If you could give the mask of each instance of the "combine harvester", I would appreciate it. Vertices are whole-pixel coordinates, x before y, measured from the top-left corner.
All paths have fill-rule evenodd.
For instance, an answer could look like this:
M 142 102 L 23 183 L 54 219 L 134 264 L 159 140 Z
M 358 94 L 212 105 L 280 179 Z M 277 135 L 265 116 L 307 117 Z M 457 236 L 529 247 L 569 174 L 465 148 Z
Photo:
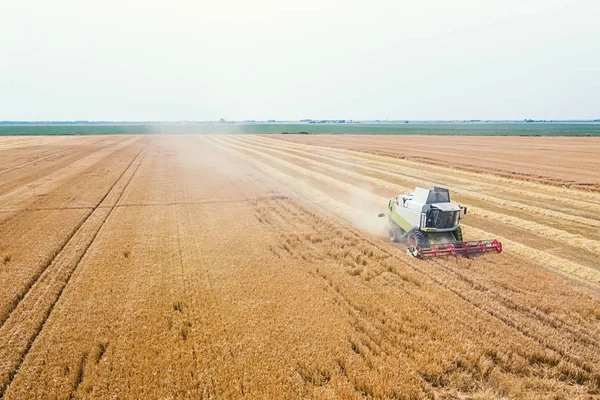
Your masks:
M 467 213 L 467 208 L 451 203 L 448 189 L 436 187 L 432 190 L 417 187 L 414 192 L 406 195 L 399 195 L 389 200 L 387 213 L 379 213 L 379 217 L 388 217 L 390 241 L 394 242 L 407 241 L 409 254 L 418 258 L 447 255 L 454 255 L 461 254 L 466 256 L 493 251 L 500 253 L 503 245 L 497 240 L 464 241 L 460 224 L 463 215 Z

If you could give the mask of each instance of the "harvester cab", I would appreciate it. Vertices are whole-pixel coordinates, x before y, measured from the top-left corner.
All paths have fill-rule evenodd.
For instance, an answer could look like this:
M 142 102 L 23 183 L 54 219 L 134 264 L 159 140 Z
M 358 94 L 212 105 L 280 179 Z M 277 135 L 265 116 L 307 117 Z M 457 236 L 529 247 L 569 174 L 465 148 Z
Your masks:
M 386 213 L 379 214 L 380 218 L 387 216 L 390 241 L 395 242 L 407 241 L 409 254 L 419 258 L 433 256 L 462 254 L 467 255 L 491 251 L 502 252 L 502 244 L 497 240 L 464 241 L 460 224 L 463 215 L 467 213 L 467 208 L 451 203 L 449 190 L 441 187 L 435 187 L 431 190 L 417 187 L 414 192 L 403 195 L 399 195 L 389 200 Z

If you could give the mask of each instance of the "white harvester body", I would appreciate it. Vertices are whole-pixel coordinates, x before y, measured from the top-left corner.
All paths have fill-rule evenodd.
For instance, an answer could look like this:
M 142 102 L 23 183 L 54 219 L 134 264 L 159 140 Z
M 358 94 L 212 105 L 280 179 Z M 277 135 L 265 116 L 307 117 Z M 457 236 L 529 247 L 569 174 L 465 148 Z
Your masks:
M 500 242 L 496 240 L 463 241 L 462 230 L 460 224 L 462 215 L 467 213 L 467 208 L 451 203 L 449 190 L 441 187 L 435 187 L 431 190 L 417 187 L 414 192 L 403 195 L 399 195 L 389 200 L 387 212 L 379 215 L 388 217 L 389 232 L 391 241 L 396 242 L 404 240 L 408 241 L 408 250 L 410 254 L 416 257 L 434 256 L 450 254 L 466 254 L 481 253 L 494 250 L 499 252 L 503 249 Z
M 414 192 L 403 195 L 398 195 L 388 203 L 388 210 L 393 219 L 403 230 L 408 231 L 415 228 L 428 232 L 450 232 L 458 229 L 460 223 L 461 207 L 450 202 L 449 190 L 437 187 L 432 190 L 417 187 Z

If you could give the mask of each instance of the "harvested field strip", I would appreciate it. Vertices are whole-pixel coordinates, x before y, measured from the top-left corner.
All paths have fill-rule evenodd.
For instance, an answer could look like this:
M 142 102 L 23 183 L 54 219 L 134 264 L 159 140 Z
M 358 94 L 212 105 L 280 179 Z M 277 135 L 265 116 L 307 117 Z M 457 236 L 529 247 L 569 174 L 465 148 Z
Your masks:
M 132 161 L 94 209 L 74 232 L 73 235 L 39 276 L 24 293 L 19 296 L 22 300 L 18 301 L 0 328 L 0 336 L 2 343 L 0 350 L 0 398 L 9 386 L 32 345 L 35 341 L 72 275 L 103 225 L 129 184 L 150 148 L 148 143 Z M 110 207 L 100 207 L 103 203 Z
M 550 186 L 544 186 L 540 184 L 529 185 L 518 185 L 513 184 L 508 180 L 504 180 L 498 183 L 494 182 L 490 185 L 486 175 L 470 174 L 468 172 L 460 171 L 460 175 L 456 175 L 457 170 L 444 167 L 439 168 L 443 173 L 433 171 L 421 170 L 418 163 L 407 161 L 394 160 L 393 162 L 397 162 L 404 168 L 408 170 L 412 169 L 416 174 L 424 174 L 433 178 L 441 177 L 454 176 L 454 179 L 467 185 L 477 182 L 478 186 L 492 190 L 499 190 L 500 194 L 505 193 L 504 195 L 510 194 L 510 198 L 515 198 L 528 197 L 556 203 L 559 203 L 580 208 L 587 207 L 598 207 L 600 204 L 600 195 L 592 193 L 587 193 L 583 194 L 579 191 L 566 188 L 561 188 Z M 375 162 L 385 167 L 385 161 L 381 160 L 383 157 L 375 156 L 380 160 Z M 514 189 L 519 186 L 523 186 L 523 189 Z
M 508 171 L 496 168 L 487 168 L 484 173 L 491 175 L 514 180 L 550 185 L 558 187 L 566 187 L 586 192 L 596 193 L 600 192 L 600 184 L 580 181 L 574 181 L 569 179 L 546 177 L 542 175 L 529 173 Z M 419 163 L 429 164 L 435 166 L 446 166 L 446 163 L 440 161 L 430 157 L 409 157 L 409 159 Z M 462 170 L 477 173 L 482 173 L 481 168 L 468 163 L 462 163 L 456 162 L 455 167 Z M 521 163 L 514 163 L 513 168 L 517 168 Z M 375 152 L 374 154 L 383 155 L 385 153 Z
M 550 169 L 540 174 L 524 172 L 519 168 L 528 167 L 534 167 L 534 164 L 529 164 L 523 160 L 509 163 L 504 169 L 493 166 L 483 169 L 472 162 L 485 163 L 488 159 L 482 157 L 459 161 L 455 159 L 452 163 L 455 167 L 465 171 L 480 173 L 484 172 L 489 175 L 525 182 L 529 182 L 533 183 L 558 187 L 567 187 L 573 189 L 599 192 L 600 184 L 582 181 L 575 181 L 567 177 L 558 178 L 544 175 L 546 172 L 562 174 L 564 168 L 558 166 L 554 166 Z M 422 164 L 445 167 L 449 163 L 435 158 L 433 154 L 430 156 L 413 156 L 405 157 L 405 159 Z M 371 150 L 366 152 L 376 155 L 382 155 L 388 157 L 398 157 L 398 153 L 391 151 L 383 151 Z M 584 151 L 579 154 L 585 156 Z M 439 151 L 436 155 L 440 155 Z
M 580 138 L 572 140 L 567 138 L 492 138 L 442 137 L 414 136 L 409 139 L 389 136 L 375 139 L 371 136 L 357 136 L 323 135 L 307 137 L 276 135 L 267 137 L 277 138 L 285 141 L 355 150 L 411 159 L 421 162 L 428 162 L 439 166 L 458 165 L 461 170 L 470 170 L 480 173 L 495 174 L 511 178 L 516 181 L 535 181 L 556 185 L 568 185 L 572 183 L 599 184 L 597 175 L 592 172 L 600 167 L 598 160 L 598 138 Z
M 214 138 L 215 142 L 223 145 L 226 149 L 234 151 L 249 152 L 261 158 L 272 161 L 301 175 L 308 179 L 317 179 L 327 184 L 338 188 L 343 191 L 350 193 L 357 191 L 364 197 L 372 194 L 367 190 L 362 188 L 358 188 L 354 186 L 332 178 L 321 173 L 304 168 L 292 163 L 267 154 L 256 151 L 243 146 L 236 145 Z M 350 207 L 343 207 L 341 215 L 351 215 L 356 214 L 362 217 L 359 219 L 367 218 L 367 214 L 356 210 L 350 214 L 346 214 Z M 383 197 L 373 195 L 368 198 L 376 204 L 387 204 L 387 199 Z M 262 170 L 267 164 L 261 163 L 259 165 Z M 244 161 L 249 162 L 249 158 L 241 157 Z M 295 188 L 293 184 L 290 187 Z
M 326 159 L 340 165 L 346 165 L 379 173 L 394 173 L 397 179 L 405 178 L 443 180 L 447 182 L 449 177 L 458 190 L 464 187 L 491 192 L 501 200 L 511 199 L 522 198 L 543 208 L 549 206 L 563 211 L 565 207 L 554 203 L 558 201 L 573 206 L 583 207 L 583 211 L 592 206 L 596 206 L 596 203 L 571 199 L 567 196 L 562 196 L 557 200 L 555 196 L 546 196 L 540 203 L 540 197 L 537 192 L 533 194 L 532 189 L 520 190 L 512 195 L 507 196 L 513 189 L 499 185 L 490 185 L 484 177 L 463 179 L 463 173 L 458 174 L 451 170 L 446 174 L 436 174 L 429 178 L 431 174 L 421 169 L 399 165 L 394 165 L 395 159 L 385 160 L 385 157 L 380 157 L 378 161 L 370 160 L 357 155 L 329 153 L 321 149 L 289 149 L 290 152 L 315 159 Z M 282 150 L 281 146 L 273 145 L 274 140 L 262 139 L 267 141 L 266 147 Z M 556 199 L 548 204 L 548 199 Z M 576 192 L 571 189 L 571 193 Z
M 122 138 L 116 137 L 94 139 L 89 145 L 84 145 L 84 138 L 80 138 L 81 143 L 77 140 L 68 141 L 50 151 L 46 148 L 42 146 L 39 154 L 31 154 L 30 149 L 16 150 L 7 151 L 6 154 L 1 154 L 5 169 L 0 170 L 0 174 L 17 175 L 16 172 L 21 175 L 26 171 L 31 174 L 41 172 L 39 166 L 42 165 L 46 168 L 51 167 L 54 163 L 64 161 L 65 157 L 73 158 L 77 160 L 90 153 L 90 145 L 96 150 L 104 149 L 118 146 L 123 143 L 130 143 L 134 139 L 140 140 L 141 137 Z M 3 180 L 13 179 L 4 176 Z
M 332 159 L 339 163 L 379 173 L 386 173 L 392 176 L 408 176 L 417 179 L 428 179 L 435 182 L 446 182 L 450 176 L 452 182 L 456 182 L 466 186 L 475 185 L 479 188 L 497 191 L 497 195 L 493 196 L 482 195 L 473 191 L 466 191 L 457 186 L 454 191 L 471 197 L 480 195 L 479 200 L 492 201 L 503 206 L 509 205 L 519 210 L 534 211 L 538 207 L 530 208 L 523 208 L 523 204 L 510 201 L 509 199 L 534 198 L 545 201 L 540 203 L 540 207 L 549 202 L 556 202 L 579 209 L 594 211 L 600 210 L 600 197 L 590 193 L 583 195 L 578 191 L 569 189 L 550 187 L 538 184 L 527 184 L 521 189 L 515 189 L 516 183 L 507 179 L 494 179 L 490 180 L 483 174 L 474 174 L 462 171 L 457 176 L 457 170 L 444 167 L 440 167 L 431 172 L 421 164 L 404 160 L 367 154 L 358 152 L 333 149 L 314 149 L 313 146 L 295 145 L 294 150 L 300 152 L 307 156 Z M 276 149 L 280 149 L 283 147 L 273 144 L 274 140 L 263 138 L 261 142 Z M 600 221 L 596 212 L 591 212 L 595 219 L 591 224 L 596 227 L 600 227 Z M 556 217 L 571 218 L 571 215 L 553 212 L 551 216 Z M 391 174 L 390 166 L 396 166 L 401 169 Z M 581 223 L 590 223 L 588 219 L 582 219 Z M 509 193 L 508 199 L 497 196 L 505 196 Z M 543 210 L 547 213 L 551 210 Z
M 71 210 L 87 210 L 93 208 L 93 206 L 66 206 L 64 207 L 33 207 L 9 209 L 4 209 L 0 212 L 5 213 L 25 212 L 36 211 L 48 211 Z
M 496 237 L 504 243 L 506 252 L 513 253 L 530 262 L 537 264 L 543 263 L 544 267 L 553 269 L 591 283 L 600 284 L 600 271 L 576 263 L 544 252 L 508 239 L 501 236 Z M 272 161 L 312 179 L 316 179 L 332 186 L 337 187 L 350 193 L 359 193 L 373 204 L 386 204 L 388 199 L 371 193 L 367 190 L 342 182 L 320 173 L 296 165 L 265 153 L 253 150 L 245 146 L 238 146 L 219 138 L 210 138 L 227 147 L 236 151 L 249 152 L 261 158 Z M 310 199 L 318 204 L 326 204 L 325 208 L 339 216 L 361 227 L 365 227 L 365 221 L 373 221 L 373 216 L 347 206 L 342 208 L 336 201 L 332 202 L 323 200 L 320 195 L 316 199 Z M 485 238 L 492 237 L 490 233 L 465 225 L 474 237 Z M 292 188 L 298 187 L 298 183 L 294 184 L 289 183 Z M 245 157 L 245 161 L 252 163 Z
M 0 222 L 0 229 L 6 225 L 9 230 L 2 230 L 3 234 L 15 237 L 10 230 L 21 224 L 20 220 L 27 214 L 20 213 L 21 210 L 52 209 L 66 209 L 71 207 L 88 209 L 96 206 L 106 191 L 139 150 L 140 145 L 144 146 L 143 141 L 121 144 L 115 149 L 98 152 L 103 157 L 97 158 L 93 156 L 74 163 L 71 167 L 65 165 L 63 170 L 58 170 L 43 178 L 37 178 L 32 182 L 22 182 L 24 186 L 5 196 L 2 206 L 6 210 L 12 210 L 10 214 L 4 214 Z M 104 164 L 110 157 L 111 165 Z M 75 167 L 82 168 L 83 170 L 76 171 Z
M 527 220 L 478 208 L 471 208 L 470 204 L 463 204 L 472 209 L 470 213 L 483 217 L 522 228 L 536 235 L 570 244 L 594 253 L 600 256 L 600 242 L 596 240 L 591 240 L 579 235 L 572 234 L 568 232 Z M 407 187 L 403 187 L 387 181 L 341 168 L 322 162 L 273 149 L 268 150 L 246 143 L 244 147 L 265 151 L 269 151 L 285 157 L 300 160 L 310 165 L 316 165 L 322 168 L 343 174 L 353 178 L 364 180 L 384 188 L 391 190 L 391 196 L 395 193 L 407 193 L 412 190 Z M 422 181 L 422 184 L 429 186 L 435 186 L 436 182 L 430 182 Z M 453 192 L 460 192 L 460 190 L 453 190 Z M 380 204 L 386 204 L 386 200 L 384 202 Z M 393 177 L 393 174 L 388 174 Z
M 82 152 L 76 152 L 69 156 L 43 168 L 34 168 L 29 174 L 23 174 L 21 170 L 15 177 L 4 176 L 0 188 L 0 197 L 3 207 L 21 204 L 24 193 L 30 193 L 42 196 L 48 193 L 54 185 L 70 178 L 74 177 L 84 169 L 94 165 L 110 157 L 114 153 L 130 146 L 135 146 L 136 141 L 143 141 L 143 139 L 137 138 L 128 138 L 115 142 L 102 145 L 97 149 L 92 150 L 84 148 Z M 35 196 L 29 196 L 35 199 Z
M 593 210 L 589 207 L 582 209 L 571 209 L 568 213 L 563 212 L 564 208 L 560 209 L 559 213 L 551 210 L 547 210 L 544 205 L 529 207 L 525 203 L 518 206 L 513 202 L 510 204 L 503 200 L 490 202 L 469 195 L 470 192 L 464 192 L 456 198 L 461 202 L 467 202 L 474 205 L 478 208 L 492 210 L 531 221 L 539 221 L 549 226 L 553 226 L 562 230 L 576 234 L 582 234 L 585 236 L 595 236 L 597 220 L 579 216 L 578 214 L 584 214 L 589 215 Z M 379 170 L 366 167 L 364 169 L 370 169 L 376 173 L 367 172 L 366 175 L 376 177 L 389 177 L 392 182 L 401 182 L 403 187 L 421 184 L 428 181 L 418 177 L 410 178 L 404 178 L 404 173 L 391 173 L 385 170 Z M 447 182 L 442 184 L 452 189 L 456 186 L 451 183 L 451 176 L 447 180 L 430 182 L 432 185 L 436 182 Z M 352 167 L 357 170 L 364 168 L 356 165 Z M 522 209 L 528 207 L 525 214 Z M 487 196 L 486 200 L 494 200 Z M 506 207 L 507 204 L 514 207 Z M 459 188 L 458 192 L 462 192 Z
M 62 136 L 29 136 L 27 137 L 11 137 L 7 138 L 3 137 L 2 143 L 0 143 L 0 151 L 9 149 L 13 149 L 21 147 L 37 146 L 44 145 L 55 145 L 67 140 L 69 140 L 69 138 Z
M 232 149 L 227 144 L 216 141 L 218 147 L 225 150 L 236 152 L 236 157 L 259 169 L 289 188 L 291 188 L 298 194 L 315 204 L 318 204 L 327 210 L 341 217 L 349 218 L 358 221 L 370 217 L 365 213 L 349 206 L 308 185 L 297 185 L 297 180 L 292 176 L 282 173 L 275 168 L 255 158 L 247 156 L 242 153 Z M 349 186 L 342 186 L 346 188 Z
M 58 158 L 64 155 L 68 154 L 73 150 L 69 149 L 62 149 L 43 156 L 37 157 L 27 161 L 11 166 L 0 168 L 0 175 L 15 171 L 25 167 L 27 167 L 37 163 L 50 160 L 54 158 Z
M 531 193 L 535 193 L 534 199 L 538 198 L 547 202 L 556 202 L 579 208 L 600 205 L 600 195 L 593 193 L 583 193 L 578 190 L 534 183 L 511 180 L 506 178 L 500 178 L 493 175 L 488 176 L 484 172 L 474 173 L 446 166 L 432 167 L 424 164 L 395 157 L 389 157 L 355 151 L 331 148 L 325 148 L 296 144 L 284 144 L 280 141 L 261 137 L 258 142 L 265 145 L 292 150 L 302 151 L 310 155 L 318 154 L 331 157 L 339 161 L 355 160 L 363 165 L 380 166 L 389 171 L 391 166 L 397 166 L 405 173 L 412 174 L 416 176 L 428 175 L 446 177 L 451 176 L 458 182 L 468 186 L 476 182 L 478 187 L 494 190 L 502 189 L 496 194 L 502 196 L 510 193 L 509 198 L 533 197 Z M 460 170 L 459 176 L 455 173 Z
M 438 182 L 447 182 L 443 185 L 450 187 L 453 193 L 462 193 L 461 197 L 467 202 L 476 201 L 476 209 L 488 209 L 487 212 L 494 212 L 489 208 L 493 208 L 509 217 L 517 217 L 528 222 L 536 223 L 535 220 L 539 220 L 546 225 L 551 226 L 572 235 L 570 238 L 580 238 L 590 236 L 600 238 L 596 233 L 597 229 L 590 229 L 600 224 L 600 221 L 564 213 L 559 213 L 538 207 L 533 207 L 506 201 L 488 196 L 484 198 L 475 194 L 475 197 L 471 196 L 472 191 L 463 191 L 459 189 L 455 190 L 454 185 L 449 184 L 454 178 L 449 176 L 448 178 L 442 181 L 432 182 L 428 182 L 416 177 L 407 183 L 421 184 L 426 182 L 434 186 Z M 398 173 L 392 173 L 384 169 L 376 169 L 358 163 L 349 165 L 355 170 L 367 170 L 376 171 L 377 176 L 390 177 L 390 181 L 396 182 L 407 173 L 403 170 Z M 577 213 L 579 210 L 572 208 L 571 213 Z M 332 157 L 323 157 L 323 159 L 331 161 Z M 521 208 L 526 208 L 527 212 L 523 214 Z M 340 161 L 339 164 L 345 164 L 345 161 Z M 368 175 L 374 179 L 377 179 L 374 176 Z M 587 210 L 592 207 L 586 207 L 585 210 Z M 405 186 L 399 185 L 399 187 L 407 187 Z M 507 205 L 514 206 L 508 208 Z M 539 216 L 543 216 L 540 220 Z M 343 166 L 339 169 L 344 169 Z
M 46 151 L 27 157 L 26 161 L 23 161 L 12 163 L 12 157 L 3 157 L 8 159 L 3 161 L 3 165 L 0 169 L 0 175 L 25 168 L 30 166 L 60 158 L 68 154 L 71 154 L 75 152 L 82 151 L 82 146 L 78 145 L 76 141 L 70 141 L 64 145 L 58 146 L 58 150 Z M 103 142 L 114 142 L 116 139 L 108 138 L 101 138 L 91 143 L 93 146 Z M 30 154 L 32 151 L 23 151 L 24 154 Z M 13 149 L 11 152 L 16 153 Z
M 259 201 L 271 199 L 279 199 L 277 198 L 286 199 L 288 196 L 278 195 L 269 196 L 247 197 L 243 199 L 235 198 L 212 199 L 193 201 L 182 201 L 184 200 L 169 202 L 160 202 L 138 203 L 125 203 L 121 202 L 114 208 L 131 207 L 155 207 L 179 205 L 196 205 L 209 204 L 232 203 L 242 203 L 255 201 Z

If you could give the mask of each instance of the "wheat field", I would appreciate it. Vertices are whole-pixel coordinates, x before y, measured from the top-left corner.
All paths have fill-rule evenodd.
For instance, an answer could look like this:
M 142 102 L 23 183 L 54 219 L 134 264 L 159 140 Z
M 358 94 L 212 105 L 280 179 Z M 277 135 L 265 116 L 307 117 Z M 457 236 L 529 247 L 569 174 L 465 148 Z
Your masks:
M 0 137 L 0 399 L 216 399 L 220 398 L 465 399 L 587 399 L 600 397 L 600 170 L 597 138 L 449 138 L 420 145 L 415 137 L 251 135 L 131 135 L 60 137 Z M 449 187 L 454 202 L 469 207 L 464 222 L 465 239 L 500 238 L 505 251 L 471 258 L 458 257 L 418 260 L 408 257 L 405 247 L 388 242 L 384 222 L 376 217 L 393 195 L 435 185 Z

